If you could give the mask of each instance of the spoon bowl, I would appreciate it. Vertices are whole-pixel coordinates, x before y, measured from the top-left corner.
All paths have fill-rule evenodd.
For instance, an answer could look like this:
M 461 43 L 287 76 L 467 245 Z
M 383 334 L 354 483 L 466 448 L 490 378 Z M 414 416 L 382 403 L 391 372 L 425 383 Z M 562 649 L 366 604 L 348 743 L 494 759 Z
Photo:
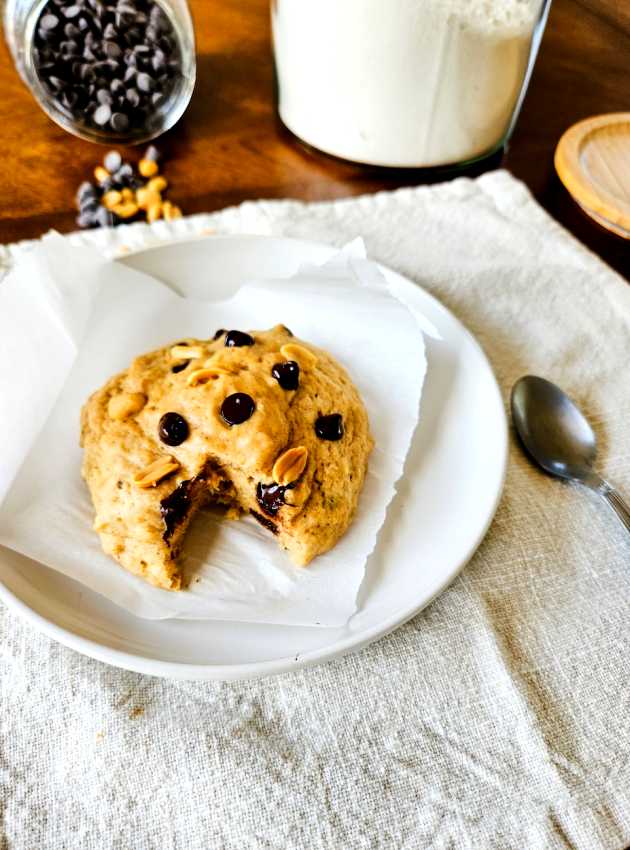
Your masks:
M 552 475 L 584 484 L 603 498 L 614 511 L 630 533 L 630 510 L 619 493 L 593 470 L 597 448 L 596 437 L 588 421 L 579 409 L 563 391 L 554 384 L 540 377 L 529 375 L 518 380 L 513 388 L 511 396 L 511 407 L 514 426 L 527 453 L 539 466 Z
M 513 420 L 520 438 L 529 455 L 544 469 L 551 474 L 573 480 L 583 480 L 591 475 L 597 447 L 596 438 L 590 425 L 580 410 L 562 390 L 554 384 L 540 377 L 529 375 L 519 379 L 512 390 L 511 403 Z

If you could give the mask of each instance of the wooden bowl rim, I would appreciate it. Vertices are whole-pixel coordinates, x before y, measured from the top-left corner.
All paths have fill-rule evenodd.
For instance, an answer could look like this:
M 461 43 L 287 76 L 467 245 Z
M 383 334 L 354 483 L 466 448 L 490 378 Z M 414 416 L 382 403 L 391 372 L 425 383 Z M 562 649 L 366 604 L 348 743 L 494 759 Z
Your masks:
M 561 181 L 580 206 L 588 213 L 594 213 L 598 222 L 604 226 L 608 223 L 614 226 L 609 228 L 618 235 L 624 236 L 623 230 L 629 234 L 626 238 L 630 238 L 630 205 L 606 191 L 603 187 L 595 183 L 581 166 L 581 149 L 588 138 L 603 128 L 628 123 L 628 143 L 630 147 L 630 112 L 618 112 L 591 117 L 578 122 L 565 131 L 556 148 L 554 159 L 555 168 Z

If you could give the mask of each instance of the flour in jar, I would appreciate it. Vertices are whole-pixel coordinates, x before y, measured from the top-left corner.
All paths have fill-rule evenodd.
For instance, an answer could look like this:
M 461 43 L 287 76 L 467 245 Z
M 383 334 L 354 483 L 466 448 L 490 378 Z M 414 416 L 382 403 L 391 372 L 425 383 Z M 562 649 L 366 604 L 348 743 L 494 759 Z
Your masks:
M 392 166 L 429 166 L 462 162 L 489 152 L 503 140 L 511 121 L 526 76 L 532 39 L 541 9 L 541 0 L 316 0 L 275 0 L 273 7 L 273 34 L 279 89 L 279 109 L 282 120 L 297 136 L 323 151 L 355 161 Z

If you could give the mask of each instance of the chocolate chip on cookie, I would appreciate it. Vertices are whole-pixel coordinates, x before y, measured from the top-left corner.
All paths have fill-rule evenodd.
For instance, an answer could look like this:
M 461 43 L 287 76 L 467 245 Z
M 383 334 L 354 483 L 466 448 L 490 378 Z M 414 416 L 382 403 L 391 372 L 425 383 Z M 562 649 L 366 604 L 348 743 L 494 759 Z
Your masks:
M 281 388 L 288 391 L 297 390 L 299 385 L 299 364 L 295 361 L 287 361 L 276 363 L 272 368 L 272 375 L 278 382 Z
M 252 346 L 255 342 L 252 336 L 246 333 L 236 330 L 231 330 L 226 333 L 224 345 L 227 347 L 237 347 Z
M 172 373 L 179 373 L 187 368 L 191 361 L 189 359 L 175 365 L 171 368 Z
M 249 419 L 253 414 L 255 410 L 255 403 L 251 397 L 245 393 L 233 393 L 225 398 L 221 406 L 220 414 L 223 419 L 230 426 L 241 424 Z
M 274 517 L 285 503 L 285 493 L 287 489 L 292 489 L 293 485 L 281 485 L 276 483 L 266 484 L 259 482 L 256 489 L 256 499 L 262 510 L 267 514 Z
M 276 525 L 270 520 L 265 517 L 252 509 L 251 508 L 249 512 L 259 524 L 266 528 L 274 534 L 278 534 L 278 529 Z
M 215 333 L 212 338 L 214 342 L 215 341 L 218 340 L 222 335 L 226 333 L 226 329 L 220 328 Z
M 158 426 L 158 434 L 161 441 L 167 445 L 172 446 L 177 446 L 184 442 L 189 436 L 189 427 L 187 421 L 179 414 L 175 412 L 167 412 L 160 418 Z
M 191 480 L 184 480 L 166 497 L 160 501 L 160 513 L 165 525 L 165 530 L 162 538 L 166 541 L 170 539 L 177 525 L 185 519 L 190 508 L 191 502 L 190 496 Z
M 344 436 L 344 428 L 341 414 L 335 413 L 333 414 L 319 416 L 315 424 L 315 432 L 320 439 L 332 441 L 338 441 Z

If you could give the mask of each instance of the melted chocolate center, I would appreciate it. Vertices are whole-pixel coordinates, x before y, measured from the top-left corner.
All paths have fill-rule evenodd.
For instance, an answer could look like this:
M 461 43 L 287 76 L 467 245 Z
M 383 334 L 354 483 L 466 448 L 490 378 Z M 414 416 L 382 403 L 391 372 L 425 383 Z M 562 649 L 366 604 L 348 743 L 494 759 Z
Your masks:
M 191 505 L 190 491 L 193 480 L 183 480 L 168 496 L 161 500 L 160 505 L 160 512 L 165 526 L 165 530 L 163 534 L 163 539 L 168 542 L 176 528 L 186 517 Z
M 262 515 L 251 509 L 250 508 L 250 513 L 261 525 L 269 530 L 274 534 L 277 534 L 277 527 L 273 522 Z
M 283 485 L 275 483 L 267 485 L 259 481 L 256 491 L 256 496 L 258 503 L 263 511 L 270 516 L 275 516 L 282 506 L 286 505 L 285 498 L 285 493 L 287 489 L 292 489 L 295 484 Z

